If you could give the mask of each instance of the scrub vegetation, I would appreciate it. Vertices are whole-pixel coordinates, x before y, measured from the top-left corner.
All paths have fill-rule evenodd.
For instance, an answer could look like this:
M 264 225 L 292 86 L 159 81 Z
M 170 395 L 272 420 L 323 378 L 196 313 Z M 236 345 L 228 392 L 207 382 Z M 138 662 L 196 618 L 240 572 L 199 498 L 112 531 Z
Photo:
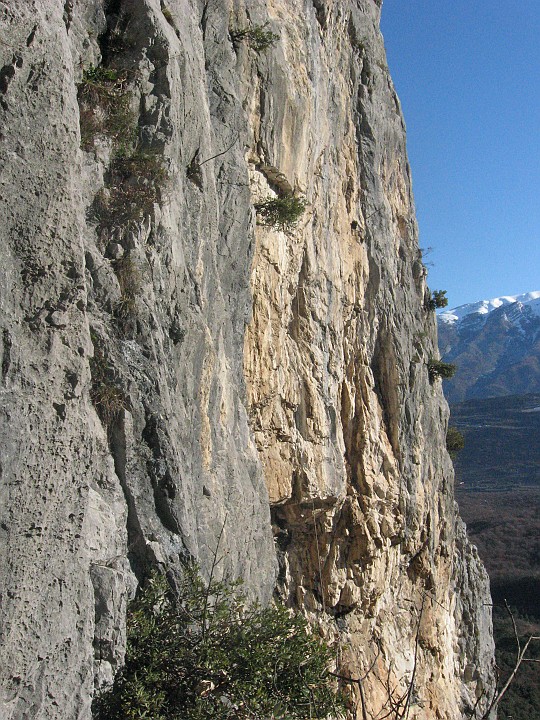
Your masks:
M 333 657 L 331 650 L 321 639 L 310 631 L 305 619 L 280 605 L 265 607 L 247 601 L 238 582 L 214 581 L 204 583 L 195 565 L 186 568 L 182 582 L 174 591 L 163 575 L 153 574 L 130 605 L 127 621 L 127 647 L 125 667 L 116 675 L 114 685 L 95 699 L 93 710 L 95 720 L 125 720 L 129 718 L 150 718 L 154 720 L 222 720 L 268 718 L 283 720 L 334 717 L 344 710 L 344 702 L 329 671 Z
M 268 23 L 261 25 L 253 25 L 230 32 L 233 44 L 237 44 L 242 41 L 246 42 L 251 49 L 258 53 L 263 51 L 275 45 L 280 36 L 268 30 Z
M 88 69 L 84 71 L 81 82 L 78 87 L 78 97 L 80 113 L 81 146 L 85 150 L 92 150 L 94 143 L 95 137 L 100 135 L 110 138 L 115 146 L 124 146 L 135 141 L 136 133 L 136 117 L 132 107 L 132 94 L 128 86 L 127 72 L 91 65 Z
M 449 379 L 453 377 L 456 371 L 456 366 L 453 364 L 443 362 L 437 359 L 432 358 L 427 362 L 429 380 L 432 385 L 437 379 Z
M 270 197 L 254 205 L 261 224 L 266 225 L 285 232 L 289 232 L 293 230 L 307 208 L 307 201 L 303 198 L 290 195 L 285 197 Z

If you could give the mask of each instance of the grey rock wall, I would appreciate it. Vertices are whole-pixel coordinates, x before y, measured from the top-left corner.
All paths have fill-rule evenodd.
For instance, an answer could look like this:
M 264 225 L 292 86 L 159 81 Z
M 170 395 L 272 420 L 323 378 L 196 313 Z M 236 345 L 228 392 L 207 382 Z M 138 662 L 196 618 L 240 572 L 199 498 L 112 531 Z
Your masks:
M 423 312 L 425 277 L 418 250 L 402 117 L 387 71 L 378 25 L 380 6 L 368 0 L 349 2 L 142 0 L 18 0 L 0 3 L 0 190 L 1 458 L 0 497 L 0 716 L 7 719 L 89 720 L 93 688 L 111 680 L 124 655 L 126 605 L 142 575 L 157 564 L 174 575 L 191 556 L 207 570 L 216 552 L 223 556 L 220 571 L 243 576 L 251 593 L 267 602 L 278 578 L 280 591 L 290 604 L 302 607 L 341 648 L 352 675 L 369 662 L 375 636 L 382 651 L 380 672 L 405 682 L 414 649 L 413 622 L 427 593 L 420 672 L 429 694 L 415 710 L 417 718 L 457 718 L 491 683 L 492 648 L 484 572 L 457 523 L 452 496 L 452 469 L 443 445 L 447 410 L 439 388 L 430 387 L 424 362 L 435 347 L 435 322 Z M 85 106 L 78 88 L 94 65 L 110 68 L 120 80 L 108 89 L 123 101 L 139 154 L 133 169 L 121 154 L 133 151 L 130 126 L 114 138 L 109 130 L 88 132 L 88 123 L 102 123 L 107 100 Z M 288 235 L 257 225 L 253 203 L 277 191 L 302 191 L 310 206 L 295 232 Z M 229 30 L 267 23 L 280 40 L 265 52 L 256 53 L 245 41 L 233 43 Z M 369 697 L 375 712 L 383 700 L 374 680 Z
M 136 71 L 132 100 L 144 148 L 164 155 L 170 177 L 161 202 L 137 226 L 98 235 L 89 210 L 106 174 L 111 151 L 106 138 L 96 138 L 96 152 L 80 152 L 77 88 L 84 68 L 101 61 L 97 39 L 107 31 L 102 3 L 75 3 L 70 24 L 62 2 L 37 2 L 3 7 L 2 60 L 7 66 L 16 55 L 15 72 L 2 96 L 2 369 L 1 591 L 2 677 L 2 718 L 88 718 L 95 671 L 100 682 L 109 679 L 122 654 L 126 600 L 142 573 L 155 562 L 173 567 L 190 555 L 205 565 L 211 560 L 222 528 L 223 569 L 243 577 L 254 592 L 267 600 L 273 588 L 275 564 L 266 487 L 246 416 L 242 370 L 242 336 L 250 311 L 249 277 L 251 209 L 240 140 L 223 163 L 203 168 L 204 193 L 186 177 L 186 168 L 197 151 L 209 157 L 246 130 L 233 74 L 235 56 L 231 46 L 223 58 L 215 41 L 205 51 L 200 9 L 187 3 L 177 5 L 178 37 L 155 3 L 125 3 L 123 36 L 126 47 L 115 61 Z M 92 404 L 92 357 L 104 364 L 108 386 L 119 389 L 126 406 L 106 429 Z M 118 317 L 121 292 L 109 246 L 126 256 L 129 252 L 139 279 L 134 316 Z M 206 23 L 226 22 L 226 13 L 208 13 Z M 229 169 L 236 183 L 233 189 L 218 177 Z M 205 72 L 205 62 L 219 67 L 221 73 Z

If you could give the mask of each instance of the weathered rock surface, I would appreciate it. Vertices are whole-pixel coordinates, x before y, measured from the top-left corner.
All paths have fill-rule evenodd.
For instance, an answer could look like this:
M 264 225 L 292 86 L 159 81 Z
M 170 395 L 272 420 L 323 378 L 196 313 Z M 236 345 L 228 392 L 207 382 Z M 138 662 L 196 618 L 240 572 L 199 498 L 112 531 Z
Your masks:
M 190 0 L 74 0 L 19 0 L 0 4 L 2 27 L 0 86 L 2 242 L 0 301 L 2 367 L 0 517 L 1 716 L 6 719 L 89 720 L 93 688 L 111 679 L 124 653 L 126 604 L 143 572 L 158 563 L 175 573 L 188 556 L 207 568 L 216 550 L 224 554 L 222 569 L 244 577 L 251 591 L 267 601 L 277 581 L 280 596 L 306 612 L 336 644 L 341 674 L 365 678 L 363 695 L 373 717 L 410 688 L 411 717 L 456 720 L 477 702 L 484 708 L 491 689 L 493 656 L 486 575 L 462 528 L 453 501 L 453 471 L 444 446 L 448 410 L 439 385 L 429 385 L 426 363 L 436 348 L 435 318 L 424 311 L 425 273 L 418 250 L 403 121 L 387 69 L 378 24 L 381 4 L 368 0 L 337 2 Z M 98 207 L 115 208 L 114 155 L 119 152 L 107 132 L 79 141 L 87 129 L 76 98 L 83 71 L 102 63 L 124 77 L 141 153 L 159 159 L 160 181 L 134 177 L 121 188 L 124 205 L 108 225 L 95 213 Z M 293 190 L 304 195 L 310 205 L 293 233 L 257 225 L 253 205 L 268 196 Z M 267 23 L 280 40 L 262 53 L 231 39 L 230 30 Z

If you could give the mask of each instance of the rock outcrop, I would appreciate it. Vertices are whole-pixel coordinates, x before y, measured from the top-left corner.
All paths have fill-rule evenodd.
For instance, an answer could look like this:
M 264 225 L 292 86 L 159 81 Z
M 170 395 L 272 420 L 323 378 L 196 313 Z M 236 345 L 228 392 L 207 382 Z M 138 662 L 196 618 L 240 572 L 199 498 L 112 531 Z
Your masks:
M 2 27 L 0 84 L 2 241 L 0 304 L 2 370 L 0 516 L 1 716 L 6 719 L 89 720 L 93 689 L 111 680 L 124 655 L 126 604 L 143 573 L 157 564 L 174 576 L 187 558 L 195 558 L 205 570 L 219 551 L 222 571 L 243 577 L 250 592 L 266 602 L 275 588 L 284 601 L 304 611 L 335 644 L 340 675 L 365 680 L 350 687 L 373 718 L 390 710 L 390 702 L 410 704 L 410 717 L 455 719 L 487 707 L 493 684 L 493 655 L 486 574 L 468 542 L 453 500 L 453 469 L 444 445 L 448 412 L 439 383 L 429 384 L 427 360 L 436 354 L 436 319 L 424 309 L 426 281 L 418 246 L 402 115 L 388 72 L 379 28 L 380 3 L 370 1 L 229 0 L 17 0 L 0 4 Z M 308 209 L 289 232 L 258 224 L 254 206 L 268 197 L 304 196 Z M 241 30 L 263 27 L 277 36 L 259 50 Z

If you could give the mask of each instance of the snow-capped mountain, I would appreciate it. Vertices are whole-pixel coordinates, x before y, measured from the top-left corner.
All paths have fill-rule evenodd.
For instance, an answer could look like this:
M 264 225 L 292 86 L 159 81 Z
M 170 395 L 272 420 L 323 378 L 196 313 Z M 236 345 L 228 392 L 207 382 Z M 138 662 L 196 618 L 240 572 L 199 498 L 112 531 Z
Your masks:
M 471 315 L 476 315 L 485 316 L 494 310 L 517 303 L 521 305 L 530 307 L 533 313 L 540 315 L 540 291 L 533 291 L 524 294 L 513 296 L 503 296 L 489 300 L 483 300 L 473 303 L 465 304 L 452 309 L 441 312 L 438 316 L 439 321 L 452 325 L 461 321 Z
M 513 296 L 505 296 L 463 305 L 438 314 L 439 338 L 439 348 L 444 361 L 455 363 L 458 369 L 453 379 L 445 383 L 445 394 L 451 403 L 475 397 L 490 397 L 526 393 L 540 392 L 540 290 Z

